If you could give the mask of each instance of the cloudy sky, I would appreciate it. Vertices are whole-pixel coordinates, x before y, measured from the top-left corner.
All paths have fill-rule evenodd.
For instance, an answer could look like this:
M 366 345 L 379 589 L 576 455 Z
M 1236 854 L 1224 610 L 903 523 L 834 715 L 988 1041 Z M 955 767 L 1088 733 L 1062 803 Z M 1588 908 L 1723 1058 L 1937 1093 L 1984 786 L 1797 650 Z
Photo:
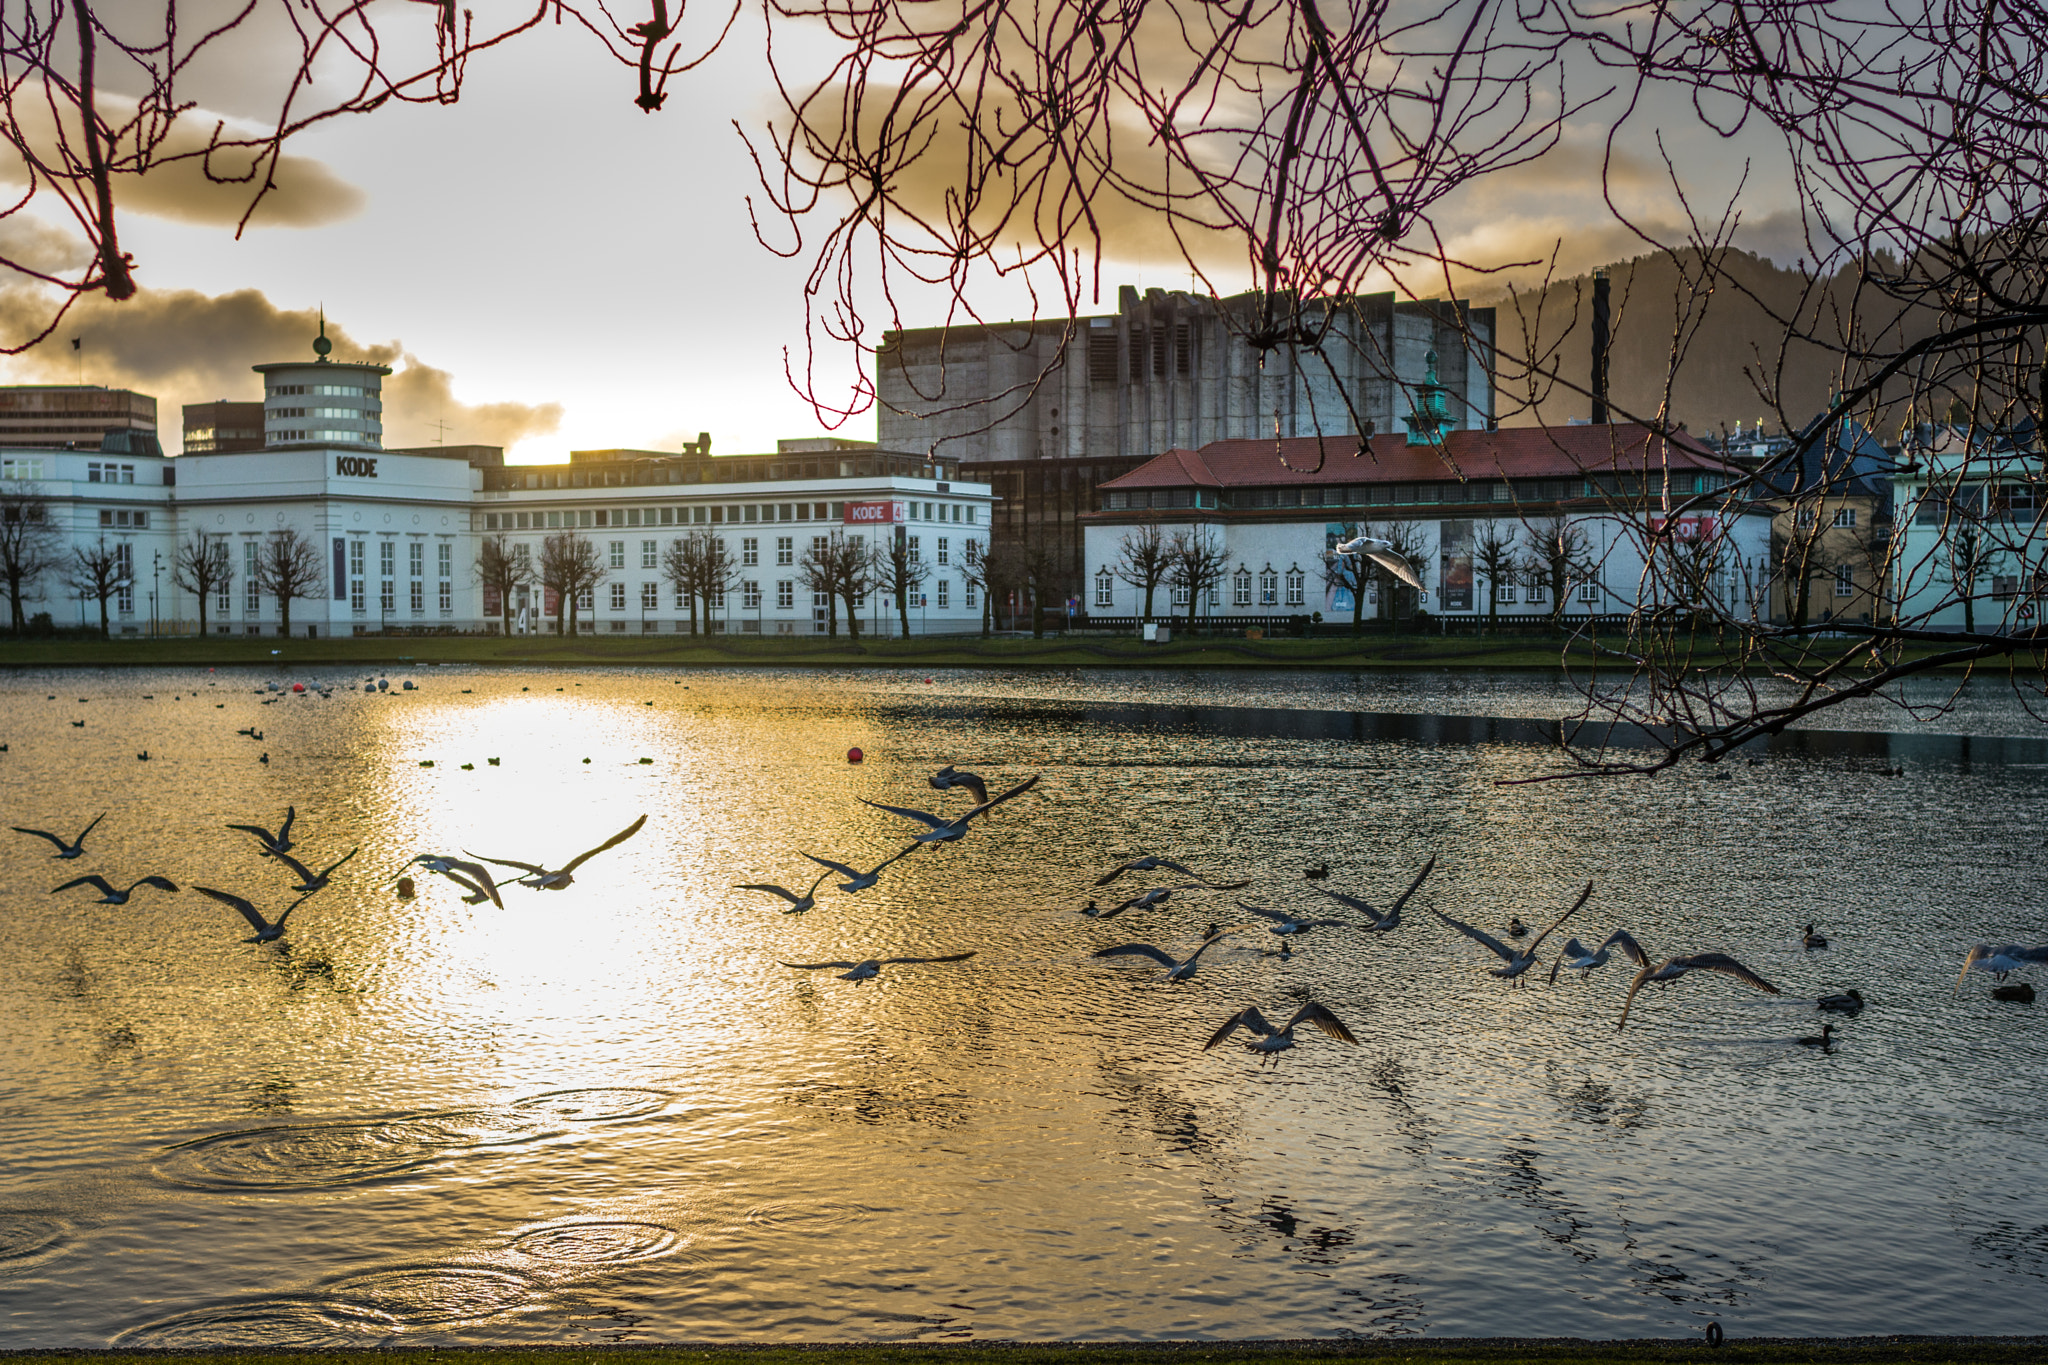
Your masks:
M 387 445 L 475 441 L 510 446 L 513 460 L 561 459 L 569 449 L 618 446 L 668 449 L 704 430 L 722 452 L 771 448 L 776 438 L 820 434 L 826 427 L 784 379 L 785 357 L 804 360 L 803 260 L 783 260 L 755 243 L 747 199 L 759 189 L 733 120 L 758 129 L 771 114 L 760 30 L 748 16 L 706 66 L 671 83 L 667 107 L 652 116 L 634 107 L 632 75 L 572 28 L 545 28 L 473 60 L 457 105 L 395 108 L 330 123 L 293 141 L 278 197 L 238 240 L 223 223 L 240 203 L 202 183 L 162 182 L 128 198 L 121 231 L 146 292 L 128 304 L 91 303 L 66 322 L 55 344 L 0 364 L 0 382 L 84 381 L 140 388 L 159 397 L 162 427 L 175 434 L 184 402 L 261 397 L 252 364 L 310 355 L 311 319 L 322 306 L 346 358 L 375 358 L 400 370 L 387 387 Z M 1550 168 L 1503 178 L 1461 208 L 1456 239 L 1475 255 L 1526 253 L 1565 240 L 1565 267 L 1579 270 L 1640 248 L 1609 225 L 1594 193 L 1601 128 L 1574 126 Z M 1186 288 L 1186 268 L 1160 260 L 1110 260 L 1102 274 L 1111 307 L 1116 284 Z M 15 246 L 33 237 L 53 260 L 67 250 L 59 219 L 31 212 L 0 224 Z M 984 317 L 1028 316 L 1022 289 L 995 283 L 975 300 Z M 35 306 L 19 288 L 0 290 L 0 323 L 14 332 Z M 942 300 L 909 295 L 900 300 L 912 325 L 942 319 Z M 851 377 L 851 355 L 827 348 L 821 391 Z M 872 439 L 872 413 L 851 419 L 840 434 Z M 234 81 L 223 81 L 212 102 L 233 112 Z M 1645 205 L 1655 199 L 1654 173 L 1643 171 Z M 787 225 L 770 224 L 770 237 L 787 243 Z

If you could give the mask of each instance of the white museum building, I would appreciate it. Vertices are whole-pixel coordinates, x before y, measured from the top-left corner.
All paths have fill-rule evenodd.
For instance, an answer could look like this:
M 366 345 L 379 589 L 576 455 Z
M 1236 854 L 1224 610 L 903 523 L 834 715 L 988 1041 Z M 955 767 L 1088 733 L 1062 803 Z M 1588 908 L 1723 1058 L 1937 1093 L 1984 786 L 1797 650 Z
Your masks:
M 128 584 L 107 604 L 114 634 L 189 633 L 199 630 L 199 603 L 172 583 L 179 546 L 199 534 L 224 542 L 233 576 L 205 610 L 209 632 L 276 635 L 287 614 L 258 584 L 257 565 L 269 537 L 287 534 L 314 546 L 322 569 L 311 595 L 288 603 L 292 634 L 326 636 L 393 630 L 499 630 L 501 603 L 486 602 L 477 567 L 481 542 L 495 536 L 538 565 L 546 536 L 573 529 L 594 542 L 605 572 L 575 611 L 579 630 L 600 633 L 669 633 L 688 629 L 686 608 L 659 568 L 669 541 L 698 531 L 724 541 L 734 567 L 733 583 L 699 628 L 731 633 L 806 634 L 826 630 L 826 604 L 806 590 L 797 567 L 815 541 L 841 537 L 867 544 L 898 537 L 926 572 L 908 610 L 912 634 L 977 631 L 983 606 L 962 570 L 988 544 L 990 485 L 961 481 L 955 463 L 831 440 L 785 442 L 775 455 L 710 457 L 707 438 L 682 452 L 587 451 L 558 466 L 506 466 L 495 448 L 386 450 L 381 441 L 383 367 L 330 361 L 323 335 L 314 361 L 264 364 L 264 445 L 256 450 L 165 456 L 154 439 L 110 431 L 100 449 L 8 449 L 0 459 L 0 482 L 34 499 L 58 532 L 57 567 L 42 575 L 23 604 L 25 616 L 47 611 L 56 626 L 99 625 L 100 602 L 72 582 L 73 551 L 106 545 L 125 567 Z M 556 606 L 536 583 L 512 604 L 516 629 L 554 630 Z M 897 633 L 895 598 L 871 592 L 861 604 L 863 632 Z

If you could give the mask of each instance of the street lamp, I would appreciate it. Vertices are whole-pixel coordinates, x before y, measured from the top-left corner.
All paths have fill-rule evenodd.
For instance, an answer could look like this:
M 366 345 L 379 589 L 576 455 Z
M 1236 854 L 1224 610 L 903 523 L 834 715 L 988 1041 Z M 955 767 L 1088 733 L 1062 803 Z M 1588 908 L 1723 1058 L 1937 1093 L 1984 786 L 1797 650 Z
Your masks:
M 161 550 L 153 550 L 152 589 L 150 596 L 152 625 L 152 638 L 159 633 L 157 602 L 162 555 Z

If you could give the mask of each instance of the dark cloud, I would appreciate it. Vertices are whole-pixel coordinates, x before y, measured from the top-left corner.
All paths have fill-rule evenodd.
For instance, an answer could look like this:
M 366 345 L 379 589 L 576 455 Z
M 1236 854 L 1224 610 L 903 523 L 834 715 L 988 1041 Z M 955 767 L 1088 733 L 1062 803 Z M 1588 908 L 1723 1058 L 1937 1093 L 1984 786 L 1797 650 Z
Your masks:
M 7 382 L 78 382 L 81 358 L 85 382 L 151 393 L 159 399 L 159 424 L 169 448 L 177 448 L 183 404 L 221 399 L 260 399 L 261 383 L 251 365 L 306 356 L 320 323 L 316 310 L 282 310 L 254 289 L 216 296 L 189 290 L 145 290 L 132 300 L 115 304 L 95 295 L 82 300 L 66 318 L 60 337 L 82 337 L 85 349 L 77 354 L 58 339 L 8 361 Z M 334 359 L 391 365 L 395 372 L 384 382 L 386 445 L 425 445 L 435 441 L 444 420 L 447 442 L 511 446 L 523 439 L 556 431 L 564 414 L 560 403 L 466 403 L 456 399 L 451 373 L 424 363 L 397 342 L 362 346 L 330 319 L 326 333 L 335 343 Z M 53 304 L 39 289 L 0 290 L 0 336 L 17 338 L 40 329 Z
M 116 210 L 205 225 L 234 227 L 241 221 L 257 191 L 255 155 L 246 151 L 170 160 L 204 150 L 218 121 L 213 115 L 194 110 L 179 116 L 155 153 L 156 162 L 144 173 L 118 175 L 115 180 Z M 359 211 L 366 197 L 318 160 L 287 154 L 280 158 L 271 174 L 274 184 L 250 218 L 251 227 L 311 227 L 343 220 Z M 20 119 L 14 132 L 48 160 L 58 160 L 56 129 L 47 100 L 17 99 L 14 108 Z M 16 154 L 0 157 L 0 186 L 26 186 L 24 166 Z M 104 116 L 117 127 L 134 115 L 133 105 L 111 95 L 100 100 Z M 237 135 L 232 124 L 224 136 Z

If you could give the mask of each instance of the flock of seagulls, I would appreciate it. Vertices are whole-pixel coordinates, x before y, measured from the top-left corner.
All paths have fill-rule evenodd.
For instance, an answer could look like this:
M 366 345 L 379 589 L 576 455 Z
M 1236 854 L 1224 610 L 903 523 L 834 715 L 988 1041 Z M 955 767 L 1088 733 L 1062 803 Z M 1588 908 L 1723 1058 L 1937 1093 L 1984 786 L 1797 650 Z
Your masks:
M 1402 928 L 1404 909 L 1438 867 L 1433 856 L 1384 910 L 1362 897 L 1326 888 L 1332 870 L 1327 860 L 1303 871 L 1306 889 L 1342 907 L 1348 917 L 1306 914 L 1240 900 L 1234 904 L 1254 922 L 1229 928 L 1211 923 L 1196 944 L 1170 947 L 1135 940 L 1095 950 L 1094 959 L 1143 958 L 1161 968 L 1160 981 L 1177 984 L 1193 978 L 1210 948 L 1259 926 L 1279 941 L 1276 956 L 1291 956 L 1296 939 L 1323 929 L 1385 934 Z M 972 804 L 954 814 L 865 800 L 860 803 L 912 823 L 906 844 L 868 868 L 799 850 L 797 855 L 821 870 L 801 891 L 766 881 L 737 884 L 734 888 L 775 897 L 786 915 L 803 915 L 816 908 L 828 880 L 844 895 L 859 894 L 876 886 L 887 869 L 919 848 L 962 840 L 988 813 L 1038 787 L 1038 774 L 992 796 L 983 776 L 948 764 L 929 777 L 932 790 L 972 797 Z M 1757 971 L 1723 952 L 1705 951 L 1653 957 L 1627 929 L 1616 928 L 1591 948 L 1570 936 L 1549 962 L 1548 985 L 1569 971 L 1585 982 L 1620 953 L 1636 968 L 1622 999 L 1616 1029 L 1625 1029 L 1643 986 L 1668 987 L 1696 971 L 1717 974 L 1774 997 L 1782 992 Z M 645 814 L 611 837 L 555 866 L 464 851 L 462 856 L 423 852 L 406 863 L 395 879 L 401 899 L 413 895 L 413 881 L 404 873 L 417 866 L 458 886 L 466 904 L 504 906 L 500 888 L 514 884 L 538 891 L 565 891 L 585 863 L 636 836 L 648 822 Z M 329 887 L 361 850 L 354 847 L 317 869 L 293 855 L 296 807 L 288 807 L 277 826 L 238 822 L 225 827 L 253 838 L 257 855 L 289 873 L 293 899 L 271 918 L 259 906 L 260 896 L 193 884 L 190 889 L 239 913 L 252 932 L 247 944 L 280 943 L 297 908 Z M 1160 906 L 1177 894 L 1237 891 L 1252 885 L 1249 878 L 1215 879 L 1174 858 L 1148 853 L 1119 863 L 1094 878 L 1091 890 L 1102 891 L 1128 876 L 1164 873 L 1180 880 L 1146 887 L 1106 907 L 1091 898 L 1079 913 L 1102 921 Z M 1590 902 L 1595 886 L 1589 881 L 1570 906 L 1534 935 L 1517 915 L 1508 917 L 1503 938 L 1430 906 L 1427 914 L 1493 955 L 1484 972 L 1517 988 L 1539 963 L 1543 945 Z M 1348 1045 L 1357 1039 L 1327 1007 L 1311 1001 L 1276 1027 L 1253 1005 L 1230 1016 L 1202 1046 L 1207 1052 L 1242 1031 L 1262 1064 L 1275 1064 L 1304 1024 Z M 1978 943 L 1965 956 L 1954 991 L 1974 973 L 1993 977 L 1998 1000 L 2032 1001 L 2035 989 L 2027 982 L 2007 983 L 2009 975 L 2048 961 L 2048 945 Z M 877 978 L 886 967 L 959 963 L 977 956 L 973 950 L 934 955 L 863 956 L 831 961 L 778 963 L 794 971 L 833 971 L 855 985 Z M 96 871 L 53 887 L 52 895 L 91 887 L 101 905 L 125 906 L 143 887 L 177 895 L 178 882 L 155 872 L 121 885 Z M 87 857 L 87 840 L 107 817 L 102 811 L 72 837 L 20 825 L 12 830 L 51 844 L 54 859 L 70 861 Z M 1361 537 L 1338 547 L 1338 554 L 1363 554 L 1412 582 L 1388 543 Z M 1813 1003 L 1823 1013 L 1854 1017 L 1867 1006 L 1859 990 L 1823 995 Z M 1837 1029 L 1831 1021 L 1818 1034 L 1791 1040 L 1802 1046 L 1831 1050 Z M 1808 952 L 1829 948 L 1829 937 L 1809 922 L 1797 938 Z M 250 726 L 236 733 L 260 741 L 263 732 Z

